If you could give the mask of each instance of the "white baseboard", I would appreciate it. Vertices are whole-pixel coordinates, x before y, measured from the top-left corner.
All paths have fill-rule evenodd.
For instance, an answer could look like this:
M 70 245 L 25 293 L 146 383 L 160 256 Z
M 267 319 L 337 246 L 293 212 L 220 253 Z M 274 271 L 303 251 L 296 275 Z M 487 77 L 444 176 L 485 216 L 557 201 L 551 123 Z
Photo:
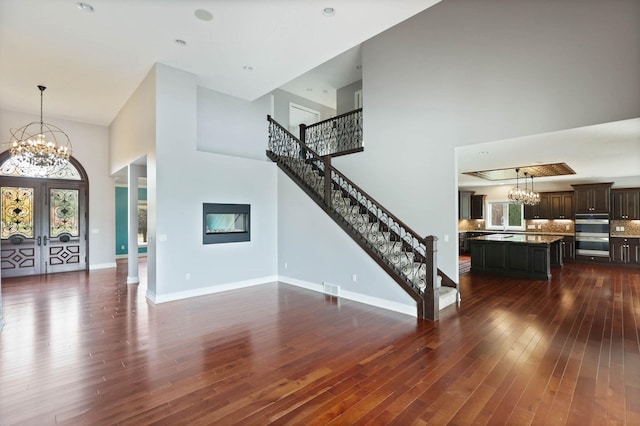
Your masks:
M 350 300 L 385 309 L 415 317 L 417 317 L 417 305 L 408 305 L 358 293 L 347 291 L 341 288 L 339 297 Z M 323 285 L 305 281 L 294 278 L 283 276 L 278 276 L 278 281 L 317 292 L 323 293 Z
M 163 294 L 159 295 L 148 291 L 146 297 L 153 303 L 157 304 L 201 296 L 208 295 L 225 291 L 239 289 L 259 285 L 277 282 L 279 277 L 275 276 L 268 276 L 249 280 L 222 284 L 194 289 Z
M 116 257 L 114 258 L 119 259 L 128 259 L 128 254 L 119 254 L 114 256 Z M 147 257 L 147 253 L 139 253 L 138 256 L 139 258 L 146 257 Z
M 94 264 L 90 264 L 89 266 L 89 270 L 105 269 L 112 268 L 116 268 L 117 266 L 118 265 L 114 262 L 112 263 Z

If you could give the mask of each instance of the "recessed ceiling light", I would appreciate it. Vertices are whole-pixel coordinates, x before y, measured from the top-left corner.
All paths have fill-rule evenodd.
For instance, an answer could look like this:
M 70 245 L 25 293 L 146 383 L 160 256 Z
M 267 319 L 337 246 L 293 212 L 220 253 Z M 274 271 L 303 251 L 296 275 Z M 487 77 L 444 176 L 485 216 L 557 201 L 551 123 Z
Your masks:
M 75 5 L 77 5 L 78 9 L 90 13 L 94 12 L 94 7 L 91 5 L 87 3 L 81 2 L 79 2 Z
M 361 70 L 362 69 L 362 65 L 357 65 L 356 68 L 357 70 Z
M 480 151 L 479 154 L 482 155 L 488 155 L 489 153 L 489 151 Z
M 306 91 L 311 92 L 313 91 L 313 88 L 307 88 Z
M 175 39 L 174 41 L 176 45 L 181 46 L 186 46 L 187 44 L 188 43 L 184 40 L 180 39 Z
M 197 9 L 194 13 L 197 19 L 204 21 L 210 21 L 213 19 L 213 15 L 208 11 L 203 9 Z
M 335 9 L 332 7 L 324 7 L 322 11 L 323 15 L 330 17 L 335 15 Z
M 245 71 L 251 72 L 252 70 L 253 72 L 253 67 L 251 66 L 246 65 L 241 68 Z

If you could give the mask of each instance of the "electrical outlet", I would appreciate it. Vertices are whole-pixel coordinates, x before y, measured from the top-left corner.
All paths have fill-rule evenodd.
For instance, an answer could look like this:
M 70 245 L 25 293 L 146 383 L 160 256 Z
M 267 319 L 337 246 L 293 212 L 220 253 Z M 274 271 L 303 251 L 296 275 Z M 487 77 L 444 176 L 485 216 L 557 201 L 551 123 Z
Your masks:
M 535 229 L 535 225 L 531 224 L 530 223 L 527 227 L 527 229 Z
M 479 222 L 477 225 L 477 228 L 480 228 L 481 226 L 481 225 Z
M 185 280 L 188 280 L 186 281 L 190 280 L 190 273 L 186 272 L 188 273 L 185 273 Z
M 565 229 L 568 230 L 570 230 L 570 225 L 566 225 Z
M 352 274 L 352 280 L 353 282 L 357 282 L 357 276 L 354 272 L 354 274 Z
M 125 250 L 125 245 L 121 245 L 121 250 Z
M 284 262 L 284 269 L 288 269 L 288 263 L 286 262 Z
M 446 234 L 444 236 L 444 242 L 448 242 L 449 240 L 449 236 L 450 235 Z
M 624 226 L 621 226 L 620 229 L 620 231 L 624 232 L 625 230 Z
M 541 225 L 539 223 L 537 226 L 537 229 L 541 229 Z

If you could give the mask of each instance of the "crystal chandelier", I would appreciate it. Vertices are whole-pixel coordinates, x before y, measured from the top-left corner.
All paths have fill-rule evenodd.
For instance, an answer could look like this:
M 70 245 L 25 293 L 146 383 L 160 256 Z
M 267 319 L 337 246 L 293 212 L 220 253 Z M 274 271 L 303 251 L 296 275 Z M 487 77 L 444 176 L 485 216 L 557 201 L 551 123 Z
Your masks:
M 43 177 L 51 175 L 58 171 L 66 165 L 71 154 L 71 144 L 68 135 L 62 130 L 56 126 L 43 122 L 43 93 L 46 87 L 39 85 L 41 99 L 40 120 L 32 122 L 18 129 L 11 129 L 10 149 L 11 160 L 22 175 Z
M 526 172 L 524 173 L 525 183 L 525 187 L 520 189 L 519 184 L 519 173 L 520 169 L 518 167 L 516 170 L 516 186 L 511 189 L 508 194 L 508 198 L 510 202 L 518 204 L 531 205 L 535 205 L 539 204 L 540 200 L 540 195 L 533 190 L 533 175 L 529 177 L 531 177 L 531 187 L 530 191 L 527 187 L 527 181 L 528 173 Z

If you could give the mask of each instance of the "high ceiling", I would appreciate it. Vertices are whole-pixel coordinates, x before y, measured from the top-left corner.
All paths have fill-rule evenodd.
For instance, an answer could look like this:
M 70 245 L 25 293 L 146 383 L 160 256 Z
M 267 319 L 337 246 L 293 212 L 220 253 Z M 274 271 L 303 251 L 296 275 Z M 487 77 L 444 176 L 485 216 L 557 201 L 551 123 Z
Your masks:
M 440 0 L 217 0 L 87 0 L 94 12 L 78 7 L 77 0 L 0 0 L 0 108 L 37 114 L 39 107 L 39 93 L 36 87 L 40 83 L 48 87 L 45 93 L 45 115 L 80 121 L 108 125 L 154 64 L 162 63 L 196 74 L 201 86 L 247 100 L 253 100 L 261 96 L 335 57 L 377 34 L 435 4 Z M 320 94 L 329 86 L 317 87 Z M 187 45 L 178 44 L 175 40 L 183 40 Z
M 87 0 L 95 11 L 89 12 L 78 7 L 77 0 L 0 0 L 0 108 L 34 114 L 39 112 L 38 84 L 46 85 L 44 105 L 45 116 L 108 125 L 155 63 L 163 63 L 195 74 L 201 86 L 248 100 L 253 100 L 279 87 L 325 105 L 335 106 L 335 90 L 361 78 L 361 42 L 440 2 L 432 0 Z M 576 171 L 576 175 L 540 179 L 541 183 L 559 183 L 615 180 L 640 185 L 640 118 L 625 121 L 457 147 L 459 186 L 469 188 L 496 184 L 461 173 L 546 163 L 565 162 Z M 334 14 L 323 13 L 326 8 L 334 8 Z M 175 40 L 183 40 L 187 45 L 178 45 Z M 438 7 L 449 7 L 446 1 Z

